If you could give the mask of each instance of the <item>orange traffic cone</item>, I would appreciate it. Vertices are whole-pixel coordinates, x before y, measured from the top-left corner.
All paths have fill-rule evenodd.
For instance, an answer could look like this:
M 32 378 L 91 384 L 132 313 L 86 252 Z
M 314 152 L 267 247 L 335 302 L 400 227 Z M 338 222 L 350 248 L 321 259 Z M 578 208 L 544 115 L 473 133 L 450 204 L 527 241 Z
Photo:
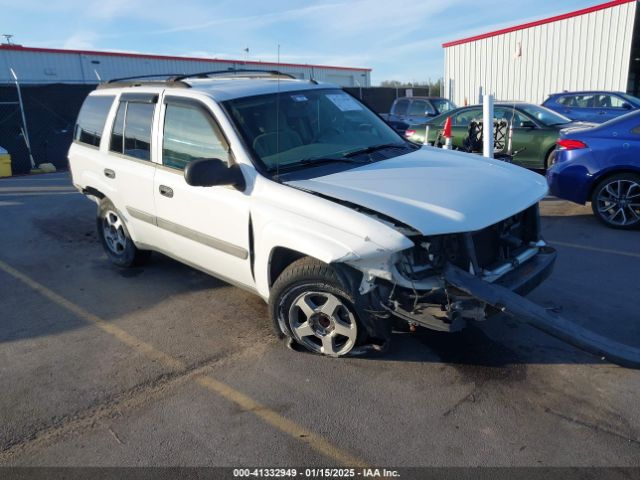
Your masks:
M 443 131 L 443 135 L 445 138 L 445 143 L 443 147 L 441 148 L 446 149 L 452 149 L 452 142 L 451 121 L 451 117 L 447 117 L 446 121 L 445 122 Z

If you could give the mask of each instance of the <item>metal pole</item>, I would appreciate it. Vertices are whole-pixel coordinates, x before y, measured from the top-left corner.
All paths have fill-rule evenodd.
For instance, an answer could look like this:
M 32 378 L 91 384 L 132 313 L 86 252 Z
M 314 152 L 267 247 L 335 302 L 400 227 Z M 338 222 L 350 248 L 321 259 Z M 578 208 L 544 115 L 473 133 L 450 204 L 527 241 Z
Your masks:
M 30 143 L 27 126 L 22 97 L 21 94 L 21 90 L 16 73 L 11 67 L 10 71 L 14 79 L 15 84 L 17 89 L 18 97 L 20 107 L 23 126 L 22 132 L 24 137 L 28 152 L 32 169 L 36 168 L 32 153 Z
M 493 95 L 483 94 L 483 156 L 487 158 L 494 158 L 494 129 L 493 125 L 494 111 L 494 100 Z

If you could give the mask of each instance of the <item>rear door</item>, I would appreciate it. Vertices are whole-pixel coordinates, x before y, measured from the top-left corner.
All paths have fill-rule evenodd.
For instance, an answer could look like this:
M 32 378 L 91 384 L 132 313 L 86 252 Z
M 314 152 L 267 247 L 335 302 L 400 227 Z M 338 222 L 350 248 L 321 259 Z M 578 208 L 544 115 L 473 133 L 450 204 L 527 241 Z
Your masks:
M 151 161 L 153 121 L 157 121 L 157 111 L 158 93 L 124 93 L 120 95 L 114 119 L 110 129 L 107 161 L 104 166 L 103 172 L 107 181 L 113 186 L 113 192 L 106 193 L 128 223 L 129 231 L 136 243 L 156 247 L 159 243 L 159 236 L 153 221 L 155 214 L 154 189 L 155 164 Z
M 162 127 L 158 136 L 160 163 L 155 179 L 155 191 L 157 206 L 157 223 L 164 236 L 164 251 L 178 259 L 233 283 L 251 287 L 254 285 L 250 267 L 249 252 L 249 195 L 230 186 L 196 187 L 188 185 L 184 178 L 184 168 L 190 162 L 199 158 L 218 158 L 228 164 L 233 163 L 233 155 L 213 112 L 222 115 L 220 108 L 211 101 L 167 95 L 161 106 Z

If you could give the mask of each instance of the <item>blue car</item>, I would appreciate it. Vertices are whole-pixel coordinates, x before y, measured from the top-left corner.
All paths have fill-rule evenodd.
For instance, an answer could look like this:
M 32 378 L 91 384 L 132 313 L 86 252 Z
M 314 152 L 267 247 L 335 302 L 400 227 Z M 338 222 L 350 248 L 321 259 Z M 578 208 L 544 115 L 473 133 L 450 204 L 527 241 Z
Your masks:
M 557 112 L 575 121 L 584 121 L 598 123 L 602 123 L 640 108 L 640 99 L 631 95 L 620 92 L 596 91 L 584 91 L 580 92 L 567 92 L 551 94 L 542 105 Z
M 606 225 L 614 228 L 629 229 L 640 227 L 640 111 L 635 111 L 591 128 L 569 128 L 561 131 L 552 165 L 547 171 L 547 180 L 552 194 L 556 196 L 582 205 L 590 201 L 595 216 Z

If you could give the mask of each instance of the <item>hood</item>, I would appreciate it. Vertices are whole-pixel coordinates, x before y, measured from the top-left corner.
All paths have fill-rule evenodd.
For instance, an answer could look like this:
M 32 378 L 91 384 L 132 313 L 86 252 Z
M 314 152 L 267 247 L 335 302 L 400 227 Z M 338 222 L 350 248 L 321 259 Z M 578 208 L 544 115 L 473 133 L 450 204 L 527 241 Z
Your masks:
M 306 180 L 288 181 L 288 185 L 359 205 L 386 215 L 412 227 L 425 235 L 430 235 L 479 230 L 519 212 L 543 198 L 547 192 L 547 185 L 544 177 L 520 167 L 474 155 L 428 147 L 424 147 L 414 152 L 341 172 Z

